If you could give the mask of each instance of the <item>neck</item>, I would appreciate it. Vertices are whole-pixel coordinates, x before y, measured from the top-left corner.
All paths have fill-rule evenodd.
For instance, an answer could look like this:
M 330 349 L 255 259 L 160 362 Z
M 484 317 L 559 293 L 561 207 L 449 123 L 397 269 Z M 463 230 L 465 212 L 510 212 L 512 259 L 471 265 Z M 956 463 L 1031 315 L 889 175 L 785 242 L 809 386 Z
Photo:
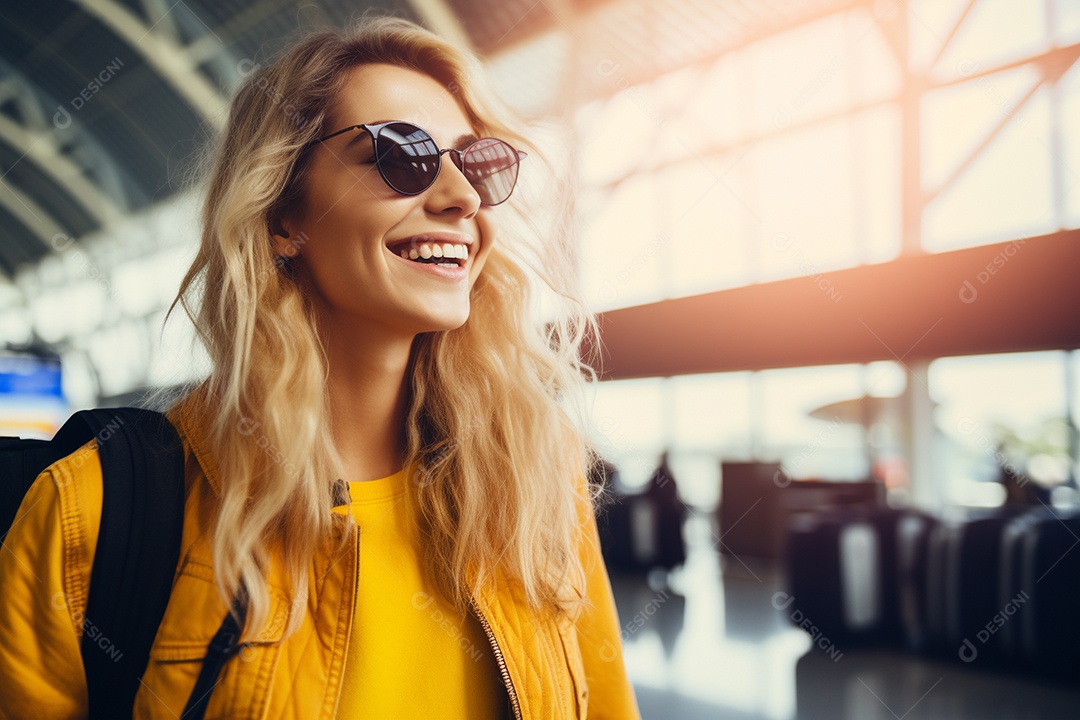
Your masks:
M 402 469 L 405 457 L 408 384 L 407 372 L 413 341 L 413 336 L 395 334 L 379 327 L 365 327 L 363 332 L 357 332 L 354 325 L 349 331 L 332 325 L 325 334 L 329 367 L 328 389 L 334 441 L 344 464 L 345 481 L 363 481 L 385 477 Z

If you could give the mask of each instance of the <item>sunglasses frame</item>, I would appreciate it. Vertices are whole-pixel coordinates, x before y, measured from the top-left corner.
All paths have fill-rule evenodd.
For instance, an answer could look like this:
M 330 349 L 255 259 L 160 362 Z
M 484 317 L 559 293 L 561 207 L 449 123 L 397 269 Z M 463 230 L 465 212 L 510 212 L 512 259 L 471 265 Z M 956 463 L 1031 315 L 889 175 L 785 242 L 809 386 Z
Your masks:
M 452 154 L 451 158 L 456 168 L 464 175 L 465 155 L 476 144 L 489 140 L 495 140 L 506 145 L 516 154 L 518 164 L 529 155 L 525 152 L 518 150 L 509 143 L 498 138 L 485 137 L 478 139 L 463 149 L 450 148 L 440 149 L 429 131 L 411 122 L 393 120 L 372 124 L 358 124 L 349 126 L 312 141 L 305 145 L 305 149 L 347 132 L 358 129 L 366 131 L 371 139 L 375 163 L 381 177 L 386 185 L 399 194 L 410 196 L 421 194 L 430 188 L 438 178 L 442 166 L 441 158 L 444 153 L 456 153 L 456 161 Z M 384 128 L 396 124 L 408 125 L 424 133 L 436 148 L 438 160 L 435 164 L 435 174 L 425 186 L 416 192 L 406 192 L 396 187 L 388 180 L 383 168 L 377 144 L 379 135 Z M 512 195 L 517 183 L 517 178 L 515 177 L 514 185 L 505 198 L 497 203 L 480 203 L 486 206 L 495 206 L 503 203 Z M 470 181 L 470 186 L 474 187 Z

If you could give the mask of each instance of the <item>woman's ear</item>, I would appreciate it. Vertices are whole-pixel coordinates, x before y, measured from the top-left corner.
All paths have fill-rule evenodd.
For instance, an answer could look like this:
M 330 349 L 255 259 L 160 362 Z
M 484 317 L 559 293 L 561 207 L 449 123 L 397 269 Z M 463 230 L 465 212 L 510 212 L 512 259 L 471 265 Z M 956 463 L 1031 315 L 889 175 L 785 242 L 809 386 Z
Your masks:
M 279 218 L 271 221 L 269 228 L 274 252 L 278 256 L 287 258 L 292 257 L 297 254 L 296 242 L 290 240 L 291 234 L 288 227 L 291 223 L 285 220 Z

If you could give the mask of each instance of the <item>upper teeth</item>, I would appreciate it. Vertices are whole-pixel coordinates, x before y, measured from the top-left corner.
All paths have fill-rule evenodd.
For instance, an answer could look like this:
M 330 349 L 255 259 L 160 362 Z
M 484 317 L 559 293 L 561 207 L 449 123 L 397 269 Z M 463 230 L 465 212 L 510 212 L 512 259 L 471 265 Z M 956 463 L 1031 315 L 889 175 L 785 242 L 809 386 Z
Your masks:
M 421 242 L 408 249 L 401 249 L 399 253 L 401 257 L 414 260 L 420 258 L 428 259 L 432 257 L 441 258 L 441 257 L 467 259 L 468 255 L 467 246 L 448 243 L 444 244 Z

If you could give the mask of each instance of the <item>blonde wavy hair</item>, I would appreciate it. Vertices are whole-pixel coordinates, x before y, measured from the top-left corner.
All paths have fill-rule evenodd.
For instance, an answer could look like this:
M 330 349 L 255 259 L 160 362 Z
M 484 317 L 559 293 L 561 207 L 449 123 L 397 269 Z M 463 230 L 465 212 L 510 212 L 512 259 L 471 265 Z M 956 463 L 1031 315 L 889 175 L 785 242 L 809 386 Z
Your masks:
M 207 430 L 221 477 L 221 498 L 212 512 L 212 544 L 218 589 L 228 601 L 242 586 L 248 597 L 248 621 L 262 626 L 270 607 L 264 572 L 272 560 L 283 563 L 294 589 L 287 635 L 298 629 L 307 600 L 308 568 L 317 548 L 334 534 L 333 508 L 343 495 L 343 464 L 333 444 L 327 387 L 328 361 L 313 308 L 288 266 L 272 250 L 270 226 L 304 197 L 306 144 L 332 129 L 323 125 L 350 68 L 372 62 L 396 64 L 427 73 L 455 95 L 479 136 L 498 136 L 530 154 L 514 197 L 496 209 L 502 230 L 471 292 L 471 315 L 460 329 L 417 335 L 410 355 L 406 466 L 419 468 L 410 487 L 417 500 L 424 543 L 424 572 L 442 596 L 460 611 L 496 571 L 519 584 L 531 607 L 573 615 L 586 603 L 584 572 L 578 556 L 582 499 L 592 511 L 604 490 L 590 482 L 584 499 L 576 486 L 598 459 L 587 440 L 584 391 L 597 375 L 582 353 L 598 330 L 577 286 L 571 194 L 551 158 L 526 136 L 527 123 L 504 105 L 486 85 L 477 58 L 408 20 L 366 13 L 343 28 L 306 33 L 270 64 L 244 66 L 251 71 L 232 101 L 225 131 L 210 155 L 199 251 L 165 317 L 181 302 L 211 360 L 204 409 L 214 419 Z M 348 531 L 338 538 L 340 552 L 352 538 Z

